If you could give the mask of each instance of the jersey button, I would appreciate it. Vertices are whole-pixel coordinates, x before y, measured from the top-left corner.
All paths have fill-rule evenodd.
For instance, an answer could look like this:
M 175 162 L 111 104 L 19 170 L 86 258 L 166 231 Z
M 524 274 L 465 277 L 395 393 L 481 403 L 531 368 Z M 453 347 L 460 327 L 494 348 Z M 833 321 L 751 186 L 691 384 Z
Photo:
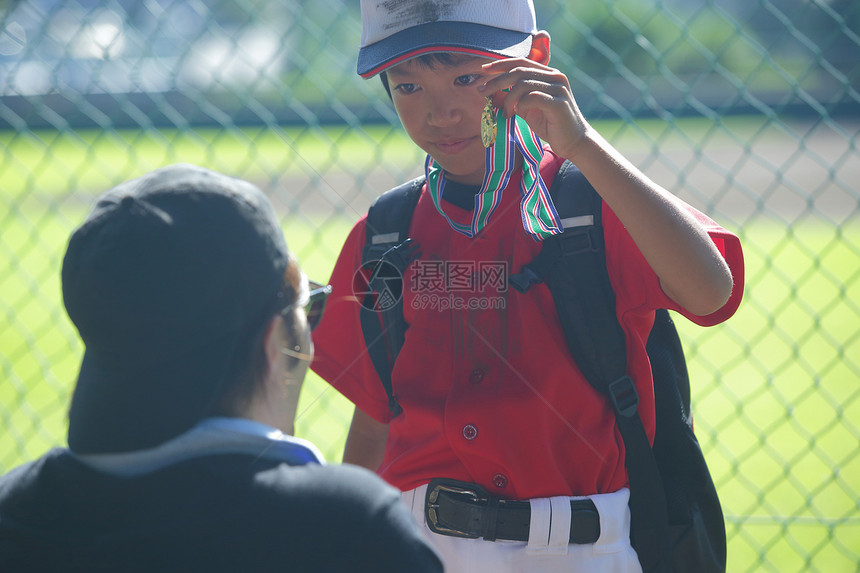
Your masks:
M 480 369 L 475 369 L 470 372 L 469 377 L 469 382 L 474 385 L 480 384 L 484 378 L 484 371 Z
M 508 477 L 501 473 L 498 473 L 493 476 L 493 482 L 494 486 L 501 489 L 506 487 L 508 483 Z
M 477 427 L 472 424 L 468 424 L 463 428 L 462 433 L 465 439 L 470 440 L 475 439 L 478 433 Z

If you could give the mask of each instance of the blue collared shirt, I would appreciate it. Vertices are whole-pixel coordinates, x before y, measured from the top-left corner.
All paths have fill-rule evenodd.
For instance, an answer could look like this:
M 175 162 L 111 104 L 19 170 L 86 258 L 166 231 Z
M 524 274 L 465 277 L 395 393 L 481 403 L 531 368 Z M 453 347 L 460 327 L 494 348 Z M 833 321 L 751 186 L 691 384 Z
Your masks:
M 252 420 L 241 418 L 214 417 L 202 420 L 188 431 L 151 449 L 117 453 L 76 455 L 86 465 L 103 472 L 120 476 L 132 476 L 146 474 L 189 459 L 210 455 L 225 454 L 247 454 L 281 461 L 290 465 L 326 464 L 322 454 L 311 442 L 288 435 L 272 427 Z

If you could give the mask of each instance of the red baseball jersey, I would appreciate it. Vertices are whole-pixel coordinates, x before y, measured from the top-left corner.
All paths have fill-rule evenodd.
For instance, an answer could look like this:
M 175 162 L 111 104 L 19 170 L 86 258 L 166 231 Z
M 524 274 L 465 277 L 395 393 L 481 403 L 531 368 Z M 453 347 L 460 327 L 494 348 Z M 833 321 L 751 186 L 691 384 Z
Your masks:
M 360 299 L 353 282 L 366 238 L 364 218 L 358 221 L 347 238 L 331 277 L 332 292 L 323 320 L 314 333 L 316 355 L 312 369 L 370 416 L 389 425 L 389 437 L 379 474 L 400 490 L 410 490 L 438 476 L 478 483 L 492 493 L 511 499 L 614 492 L 627 484 L 623 445 L 609 400 L 591 388 L 570 356 L 549 289 L 545 284 L 533 285 L 525 294 L 508 287 L 508 276 L 532 261 L 542 246 L 524 231 L 520 211 L 519 175 L 514 176 L 489 224 L 473 239 L 451 230 L 424 189 L 415 210 L 410 233 L 422 253 L 403 276 L 403 309 L 408 328 L 392 374 L 394 391 L 404 412 L 393 419 L 389 413 L 387 396 L 369 358 L 359 322 Z M 700 213 L 696 213 L 731 268 L 736 283 L 730 300 L 718 311 L 706 317 L 692 316 L 663 293 L 657 277 L 613 212 L 604 203 L 603 218 L 608 272 L 616 294 L 618 318 L 627 336 L 628 371 L 640 394 L 640 414 L 651 440 L 654 432 L 654 406 L 651 373 L 645 345 L 656 308 L 674 309 L 702 326 L 719 323 L 735 313 L 743 288 L 743 260 L 739 239 Z M 449 182 L 451 200 L 442 200 L 444 211 L 457 222 L 469 223 L 475 188 L 461 188 Z M 548 150 L 541 164 L 541 175 L 549 186 L 563 160 Z

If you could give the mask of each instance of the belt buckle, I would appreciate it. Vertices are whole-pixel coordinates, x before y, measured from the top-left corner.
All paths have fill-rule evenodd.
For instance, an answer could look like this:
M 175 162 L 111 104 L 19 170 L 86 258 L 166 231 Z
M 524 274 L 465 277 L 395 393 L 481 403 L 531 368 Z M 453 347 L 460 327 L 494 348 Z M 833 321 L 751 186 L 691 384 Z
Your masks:
M 485 490 L 476 484 L 443 478 L 434 478 L 428 485 L 425 503 L 425 512 L 428 522 L 428 526 L 433 532 L 444 535 L 456 537 L 474 539 L 481 536 L 477 534 L 453 528 L 440 522 L 438 512 L 440 494 L 447 493 L 468 498 L 468 501 L 479 503 L 488 501 L 488 496 Z

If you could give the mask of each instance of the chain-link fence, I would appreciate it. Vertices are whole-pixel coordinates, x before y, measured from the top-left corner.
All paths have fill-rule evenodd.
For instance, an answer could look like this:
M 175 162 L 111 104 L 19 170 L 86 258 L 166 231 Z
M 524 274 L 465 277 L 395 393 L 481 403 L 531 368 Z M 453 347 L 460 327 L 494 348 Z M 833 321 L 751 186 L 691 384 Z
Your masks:
M 724 503 L 729 537 L 729 571 L 860 571 L 860 216 L 860 152 L 856 143 L 860 118 L 860 4 L 852 0 L 634 0 L 575 3 L 536 1 L 539 25 L 552 35 L 552 63 L 568 74 L 583 111 L 600 131 L 650 176 L 743 237 L 747 259 L 747 291 L 740 312 L 726 324 L 708 330 L 682 324 L 693 382 L 697 429 Z M 66 239 L 99 192 L 120 181 L 173 162 L 193 162 L 249 179 L 266 189 L 282 216 L 288 242 L 312 277 L 325 280 L 348 229 L 378 193 L 420 172 L 423 158 L 404 135 L 379 81 L 361 81 L 354 73 L 360 26 L 357 1 L 337 0 L 308 2 L 133 0 L 0 0 L 0 367 L 0 472 L 64 442 L 66 409 L 82 347 L 61 306 L 58 276 Z M 352 407 L 332 389 L 311 375 L 302 393 L 297 433 L 318 443 L 329 458 L 338 461 Z

